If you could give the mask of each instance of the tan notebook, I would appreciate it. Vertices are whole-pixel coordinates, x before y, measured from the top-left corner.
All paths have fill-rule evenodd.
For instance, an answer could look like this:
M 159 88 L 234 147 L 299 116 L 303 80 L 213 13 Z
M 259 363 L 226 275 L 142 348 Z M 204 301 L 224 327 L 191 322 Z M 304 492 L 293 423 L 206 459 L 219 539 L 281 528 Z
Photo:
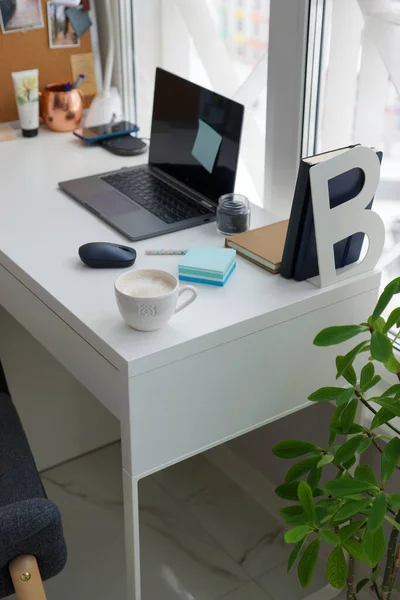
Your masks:
M 273 273 L 279 273 L 288 227 L 288 219 L 280 222 L 226 238 L 225 245 L 236 250 L 238 254 L 267 270 Z

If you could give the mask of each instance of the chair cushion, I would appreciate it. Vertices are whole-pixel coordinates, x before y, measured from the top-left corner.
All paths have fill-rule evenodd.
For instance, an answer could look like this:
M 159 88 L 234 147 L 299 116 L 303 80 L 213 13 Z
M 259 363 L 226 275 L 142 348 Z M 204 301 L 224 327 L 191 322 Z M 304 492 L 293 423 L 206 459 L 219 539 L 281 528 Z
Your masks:
M 6 505 L 23 500 L 33 498 L 44 498 L 46 495 L 18 414 L 8 394 L 0 393 L 0 506 Z
M 21 554 L 32 554 L 37 558 L 40 571 L 44 580 L 56 575 L 65 565 L 67 553 L 63 533 L 60 513 L 56 505 L 47 498 L 19 417 L 8 393 L 0 393 L 0 598 L 12 594 L 14 590 L 8 568 L 8 564 L 12 558 Z
M 34 498 L 0 507 L 0 599 L 14 593 L 14 587 L 7 567 L 11 559 L 22 554 L 31 554 L 36 557 L 43 581 L 54 576 L 62 570 L 66 563 L 67 553 L 62 527 L 61 517 L 58 507 L 52 502 L 45 498 Z

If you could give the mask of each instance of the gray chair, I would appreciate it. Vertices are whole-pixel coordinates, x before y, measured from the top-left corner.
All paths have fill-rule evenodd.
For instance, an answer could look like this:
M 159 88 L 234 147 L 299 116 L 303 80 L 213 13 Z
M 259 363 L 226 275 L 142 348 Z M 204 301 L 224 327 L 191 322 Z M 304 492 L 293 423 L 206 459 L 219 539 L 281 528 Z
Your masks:
M 67 551 L 64 539 L 60 512 L 56 505 L 47 498 L 19 417 L 12 402 L 2 366 L 0 361 L 0 599 L 16 592 L 20 600 L 44 600 L 45 596 L 42 581 L 54 576 L 62 570 L 66 562 Z

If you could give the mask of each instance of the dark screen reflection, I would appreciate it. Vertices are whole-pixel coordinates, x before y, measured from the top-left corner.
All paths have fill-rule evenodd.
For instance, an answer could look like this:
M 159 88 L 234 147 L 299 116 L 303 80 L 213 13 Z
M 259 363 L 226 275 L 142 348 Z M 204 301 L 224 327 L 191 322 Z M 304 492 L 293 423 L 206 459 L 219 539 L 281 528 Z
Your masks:
M 217 201 L 220 195 L 234 191 L 244 109 L 242 105 L 165 71 L 157 68 L 149 160 L 150 165 L 158 168 L 212 200 Z M 217 133 L 208 138 L 202 131 L 209 131 L 207 127 L 201 128 L 199 119 Z M 199 134 L 199 127 L 202 134 L 196 145 L 198 152 L 194 151 L 196 139 Z M 213 164 L 210 172 L 204 164 Z M 216 145 L 215 138 L 221 141 Z M 208 159 L 202 162 L 201 157 Z

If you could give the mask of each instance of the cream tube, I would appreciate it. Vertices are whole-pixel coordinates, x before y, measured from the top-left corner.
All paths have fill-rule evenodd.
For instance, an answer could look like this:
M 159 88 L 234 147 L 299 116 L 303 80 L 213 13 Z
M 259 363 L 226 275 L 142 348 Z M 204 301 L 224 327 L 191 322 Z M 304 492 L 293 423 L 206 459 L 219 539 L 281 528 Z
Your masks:
M 38 135 L 39 121 L 39 99 L 38 76 L 38 69 L 16 72 L 12 73 L 16 100 L 21 129 L 24 137 L 34 137 Z

